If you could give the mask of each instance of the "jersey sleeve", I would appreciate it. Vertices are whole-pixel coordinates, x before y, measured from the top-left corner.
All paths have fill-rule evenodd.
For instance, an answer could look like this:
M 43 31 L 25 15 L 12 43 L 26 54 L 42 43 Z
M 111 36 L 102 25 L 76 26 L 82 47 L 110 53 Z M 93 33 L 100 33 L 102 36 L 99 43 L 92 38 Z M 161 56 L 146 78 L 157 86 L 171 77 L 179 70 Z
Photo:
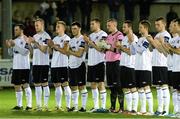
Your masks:
M 136 52 L 141 54 L 149 48 L 149 42 L 146 40 L 144 40 L 141 44 L 135 43 L 132 44 L 134 49 L 136 50 Z
M 169 43 L 170 39 L 170 37 L 168 36 L 164 36 L 164 42 Z
M 44 34 L 43 45 L 47 46 L 47 42 L 50 38 L 51 40 L 51 38 L 48 33 L 46 33 Z
M 13 48 L 16 53 L 20 53 L 20 54 L 25 56 L 28 55 L 29 51 L 28 49 L 19 47 L 16 43 L 15 46 Z
M 119 41 L 123 41 L 122 40 L 124 37 L 125 36 L 121 33 L 120 32 L 117 36 L 117 40 Z
M 85 43 L 82 39 L 79 47 L 84 48 L 85 48 Z

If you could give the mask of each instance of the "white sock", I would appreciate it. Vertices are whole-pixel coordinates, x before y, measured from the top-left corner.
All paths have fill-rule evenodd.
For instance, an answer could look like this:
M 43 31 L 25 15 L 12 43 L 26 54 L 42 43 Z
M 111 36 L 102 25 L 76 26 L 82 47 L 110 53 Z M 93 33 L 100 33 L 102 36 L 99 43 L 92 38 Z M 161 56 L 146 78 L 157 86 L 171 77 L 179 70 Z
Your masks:
M 136 92 L 133 92 L 132 95 L 132 110 L 135 110 L 137 113 L 138 103 L 139 99 L 137 90 Z
M 36 103 L 37 107 L 42 107 L 42 87 L 40 86 L 36 87 L 35 88 Z
M 140 105 L 141 106 L 140 111 L 141 112 L 143 113 L 146 112 L 146 96 L 144 90 L 140 90 L 142 91 L 139 91 L 139 95 Z
M 174 109 L 174 111 L 172 112 L 177 113 L 178 111 L 178 105 L 177 101 L 178 97 L 177 99 L 178 95 L 178 93 L 176 89 L 173 89 L 172 96 L 173 103 Z
M 92 94 L 94 105 L 94 109 L 99 109 L 99 95 L 98 88 L 94 89 L 92 89 Z
M 61 86 L 57 87 L 55 89 L 55 94 L 56 104 L 58 108 L 62 106 L 62 98 L 63 92 Z
M 169 109 L 170 99 L 170 95 L 169 88 L 167 87 L 163 87 L 165 88 L 162 88 L 163 93 L 164 107 L 164 112 L 165 110 L 168 115 L 169 113 Z
M 87 89 L 85 89 L 81 91 L 81 94 L 82 106 L 85 110 L 86 108 L 86 106 L 88 95 Z
M 76 91 L 72 91 L 72 98 L 73 106 L 76 107 L 74 108 L 78 110 L 78 100 L 79 94 L 79 90 L 74 90 Z
M 28 107 L 32 107 L 32 91 L 30 87 L 26 87 L 28 88 L 25 88 L 25 92 L 27 105 Z
M 50 95 L 50 93 L 49 86 L 47 86 L 43 87 L 43 89 L 44 93 L 43 91 L 44 95 L 43 93 L 44 96 L 44 106 L 47 107 L 48 107 L 48 103 Z
M 70 108 L 71 100 L 71 90 L 69 86 L 65 86 L 64 89 L 65 93 L 66 107 Z
M 180 114 L 180 91 L 178 94 L 177 100 L 178 99 L 177 103 L 178 105 L 178 111 Z
M 152 114 L 154 113 L 153 108 L 153 98 L 152 93 L 150 89 L 149 89 L 145 91 L 146 95 L 146 99 L 148 103 L 148 112 Z
M 163 92 L 161 88 L 162 87 L 157 87 L 157 97 L 158 103 L 158 107 L 157 111 L 162 112 L 163 112 L 163 102 L 164 104 L 163 99 Z
M 17 106 L 22 107 L 22 102 L 23 92 L 21 91 L 17 92 L 16 93 Z
M 128 111 L 132 111 L 132 94 L 129 90 L 129 92 L 125 92 L 125 97 L 127 108 Z
M 101 107 L 104 109 L 106 109 L 106 97 L 107 95 L 106 90 L 102 90 L 101 92 L 100 90 L 100 95 L 101 103 Z

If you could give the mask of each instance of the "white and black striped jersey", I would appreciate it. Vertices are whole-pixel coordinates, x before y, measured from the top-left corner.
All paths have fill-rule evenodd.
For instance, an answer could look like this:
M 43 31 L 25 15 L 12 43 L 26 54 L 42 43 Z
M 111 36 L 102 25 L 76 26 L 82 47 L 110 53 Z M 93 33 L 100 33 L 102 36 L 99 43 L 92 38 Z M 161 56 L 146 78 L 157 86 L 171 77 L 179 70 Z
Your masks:
M 53 53 L 51 62 L 51 66 L 52 68 L 59 67 L 68 67 L 68 56 L 59 52 L 60 51 L 55 51 L 57 50 L 53 49 Z M 56 36 L 53 40 L 54 44 L 57 45 L 61 48 L 65 47 L 64 46 L 64 43 L 67 42 L 71 41 L 70 40 L 70 37 L 68 35 L 64 34 L 63 36 Z
M 145 37 L 140 37 L 137 43 L 135 44 L 134 42 L 133 46 L 135 50 L 136 54 L 135 61 L 135 70 L 142 70 L 151 71 L 152 69 L 152 54 L 149 49 L 149 43 Z
M 33 65 L 49 65 L 49 54 L 47 49 L 46 53 L 44 53 L 34 45 L 33 46 Z M 40 45 L 47 46 L 47 40 L 50 39 L 51 39 L 48 33 L 44 31 L 45 32 L 41 32 L 34 35 L 33 37 L 37 43 L 38 42 Z
M 160 53 L 157 49 L 153 49 L 152 56 L 152 66 L 165 67 L 167 67 L 167 57 L 162 53 Z M 157 38 L 163 37 L 164 38 L 164 42 L 167 42 L 168 43 L 171 38 L 171 35 L 166 31 L 164 31 L 159 33 L 155 36 L 155 40 L 156 38 L 159 39 Z
M 120 66 L 125 66 L 129 68 L 135 68 L 135 55 L 134 54 L 128 55 L 127 53 L 123 52 L 121 52 L 121 57 Z M 127 48 L 131 48 L 131 45 L 128 41 L 128 37 L 126 36 L 122 39 L 122 43 L 123 47 Z M 134 34 L 133 33 L 134 41 L 132 42 L 136 43 L 138 41 L 138 37 Z
M 80 47 L 81 48 L 85 48 L 85 40 L 84 42 L 83 37 L 81 34 L 81 36 L 77 38 L 75 37 L 70 40 L 69 45 L 71 50 L 74 51 L 78 51 Z M 72 68 L 78 68 L 82 63 L 83 62 L 85 61 L 85 57 L 86 53 L 84 52 L 81 57 L 77 57 L 73 55 L 70 55 L 69 58 L 69 67 Z
M 30 54 L 28 45 L 24 39 L 25 37 L 23 36 L 21 36 L 15 39 L 14 40 L 15 45 L 12 49 L 13 59 L 13 69 L 30 69 L 30 59 L 29 54 Z
M 172 71 L 175 72 L 180 72 L 180 55 L 175 53 L 173 55 L 173 64 Z M 175 37 L 173 41 L 172 40 L 171 45 L 175 48 L 180 48 L 180 36 L 176 36 L 178 37 Z
M 89 66 L 93 66 L 105 61 L 105 54 L 96 50 L 96 49 L 91 46 L 89 46 L 88 53 L 88 64 Z M 91 33 L 89 37 L 90 37 L 90 41 L 91 39 L 96 45 L 96 42 L 100 41 L 104 36 L 106 38 L 107 37 L 107 33 L 102 30 L 98 31 L 100 32 L 95 33 Z

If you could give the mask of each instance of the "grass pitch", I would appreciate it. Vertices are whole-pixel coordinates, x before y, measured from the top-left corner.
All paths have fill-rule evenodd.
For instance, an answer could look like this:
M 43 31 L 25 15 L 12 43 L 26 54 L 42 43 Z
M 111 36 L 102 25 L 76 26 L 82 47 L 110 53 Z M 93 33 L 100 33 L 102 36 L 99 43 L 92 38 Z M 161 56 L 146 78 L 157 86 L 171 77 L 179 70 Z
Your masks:
M 62 119 L 69 118 L 89 118 L 87 119 L 94 118 L 111 118 L 109 119 L 116 118 L 131 118 L 129 119 L 137 118 L 141 119 L 141 118 L 145 119 L 146 118 L 150 119 L 151 118 L 155 119 L 156 118 L 168 118 L 170 117 L 165 117 L 147 116 L 136 116 L 120 114 L 106 113 L 91 113 L 85 112 L 87 113 L 73 112 L 60 112 L 54 111 L 55 107 L 55 102 L 54 89 L 55 88 L 51 87 L 51 94 L 49 102 L 49 106 L 50 110 L 52 110 L 51 112 L 47 112 L 23 111 L 12 111 L 11 108 L 12 108 L 16 105 L 16 101 L 14 89 L 12 88 L 5 88 L 0 90 L 0 118 L 7 119 L 12 118 L 33 119 L 45 119 L 64 118 Z M 89 110 L 93 107 L 93 103 L 91 91 L 92 90 L 88 89 L 88 95 L 87 110 Z M 154 104 L 154 112 L 157 108 L 157 101 L 156 94 L 155 90 L 153 90 Z M 110 106 L 109 89 L 108 91 L 107 89 L 108 94 L 107 95 L 107 110 Z M 34 87 L 32 87 L 33 95 L 33 107 L 35 107 L 35 100 Z M 23 95 L 23 103 L 24 107 L 26 107 L 25 92 Z M 65 108 L 65 99 L 63 94 L 63 96 L 62 107 Z M 170 108 L 170 112 L 172 112 L 172 101 L 171 99 Z M 79 101 L 79 105 L 81 105 L 81 101 Z M 118 105 L 117 106 L 118 108 Z

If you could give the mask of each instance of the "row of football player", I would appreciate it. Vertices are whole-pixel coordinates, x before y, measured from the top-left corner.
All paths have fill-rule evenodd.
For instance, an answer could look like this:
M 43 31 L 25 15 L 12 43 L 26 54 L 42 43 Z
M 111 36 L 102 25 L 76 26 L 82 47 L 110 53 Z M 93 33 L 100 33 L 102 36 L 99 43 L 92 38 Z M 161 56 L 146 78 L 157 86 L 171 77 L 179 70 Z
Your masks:
M 155 27 L 158 33 L 154 39 L 149 33 L 150 25 L 149 21 L 144 20 L 139 23 L 139 32 L 141 36 L 138 40 L 137 36 L 133 33 L 131 21 L 125 21 L 123 24 L 123 31 L 126 36 L 124 37 L 122 33 L 117 30 L 117 21 L 113 19 L 107 20 L 107 29 L 110 34 L 108 35 L 100 29 L 100 21 L 94 18 L 91 22 L 91 29 L 92 33 L 88 36 L 81 36 L 81 25 L 77 22 L 72 23 L 71 29 L 74 38 L 70 39 L 65 33 L 65 23 L 62 21 L 58 21 L 56 25 L 56 31 L 58 35 L 52 40 L 46 40 L 51 38 L 49 36 L 44 30 L 44 21 L 38 18 L 35 22 L 35 26 L 37 33 L 34 37 L 27 37 L 23 35 L 23 26 L 19 25 L 15 26 L 15 35 L 18 37 L 14 40 L 7 40 L 6 44 L 13 52 L 13 71 L 12 82 L 15 86 L 18 103 L 15 108 L 19 108 L 23 105 L 21 100 L 22 94 L 21 84 L 27 84 L 28 80 L 24 80 L 26 76 L 21 73 L 25 71 L 23 74 L 28 74 L 24 69 L 29 69 L 29 56 L 28 58 L 29 51 L 33 52 L 33 76 L 35 87 L 37 109 L 41 110 L 42 106 L 41 102 L 42 94 L 42 86 L 44 91 L 44 104 L 47 109 L 50 92 L 47 81 L 48 75 L 49 56 L 48 51 L 53 51 L 53 54 L 51 68 L 52 80 L 56 89 L 55 94 L 56 95 L 57 109 L 60 109 L 61 105 L 62 86 L 65 91 L 67 111 L 78 111 L 78 102 L 79 90 L 81 91 L 82 107 L 79 111 L 85 111 L 87 95 L 85 76 L 85 66 L 84 62 L 85 56 L 85 52 L 88 48 L 88 72 L 87 79 L 91 83 L 94 105 L 94 111 L 99 108 L 98 97 L 100 91 L 102 109 L 105 109 L 106 97 L 106 90 L 104 84 L 104 72 L 107 76 L 107 82 L 111 92 L 110 96 L 111 104 L 110 111 L 115 113 L 115 105 L 117 96 L 120 104 L 119 112 L 124 111 L 123 102 L 124 95 L 127 102 L 127 110 L 132 113 L 137 113 L 138 98 L 141 103 L 141 107 L 140 114 L 146 114 L 146 99 L 149 105 L 149 114 L 153 114 L 153 97 L 150 88 L 151 82 L 151 70 L 153 74 L 153 84 L 157 86 L 158 110 L 154 113 L 157 115 L 168 115 L 169 111 L 169 107 L 170 97 L 168 85 L 173 86 L 173 96 L 174 112 L 178 112 L 179 102 L 178 103 L 179 93 L 179 83 L 178 79 L 180 70 L 178 63 L 179 59 L 179 19 L 172 21 L 170 26 L 170 30 L 173 37 L 165 30 L 165 22 L 164 18 L 158 18 L 155 22 Z M 73 108 L 70 108 L 70 102 L 72 96 Z M 104 68 L 104 62 L 106 62 L 106 73 Z M 26 90 L 28 86 L 29 85 L 24 85 Z M 124 94 L 123 94 L 121 89 L 123 89 Z M 31 107 L 30 102 L 28 107 Z M 68 75 L 68 69 L 69 71 L 69 76 Z M 22 79 L 26 82 L 21 81 Z M 71 90 L 69 87 L 70 84 Z

